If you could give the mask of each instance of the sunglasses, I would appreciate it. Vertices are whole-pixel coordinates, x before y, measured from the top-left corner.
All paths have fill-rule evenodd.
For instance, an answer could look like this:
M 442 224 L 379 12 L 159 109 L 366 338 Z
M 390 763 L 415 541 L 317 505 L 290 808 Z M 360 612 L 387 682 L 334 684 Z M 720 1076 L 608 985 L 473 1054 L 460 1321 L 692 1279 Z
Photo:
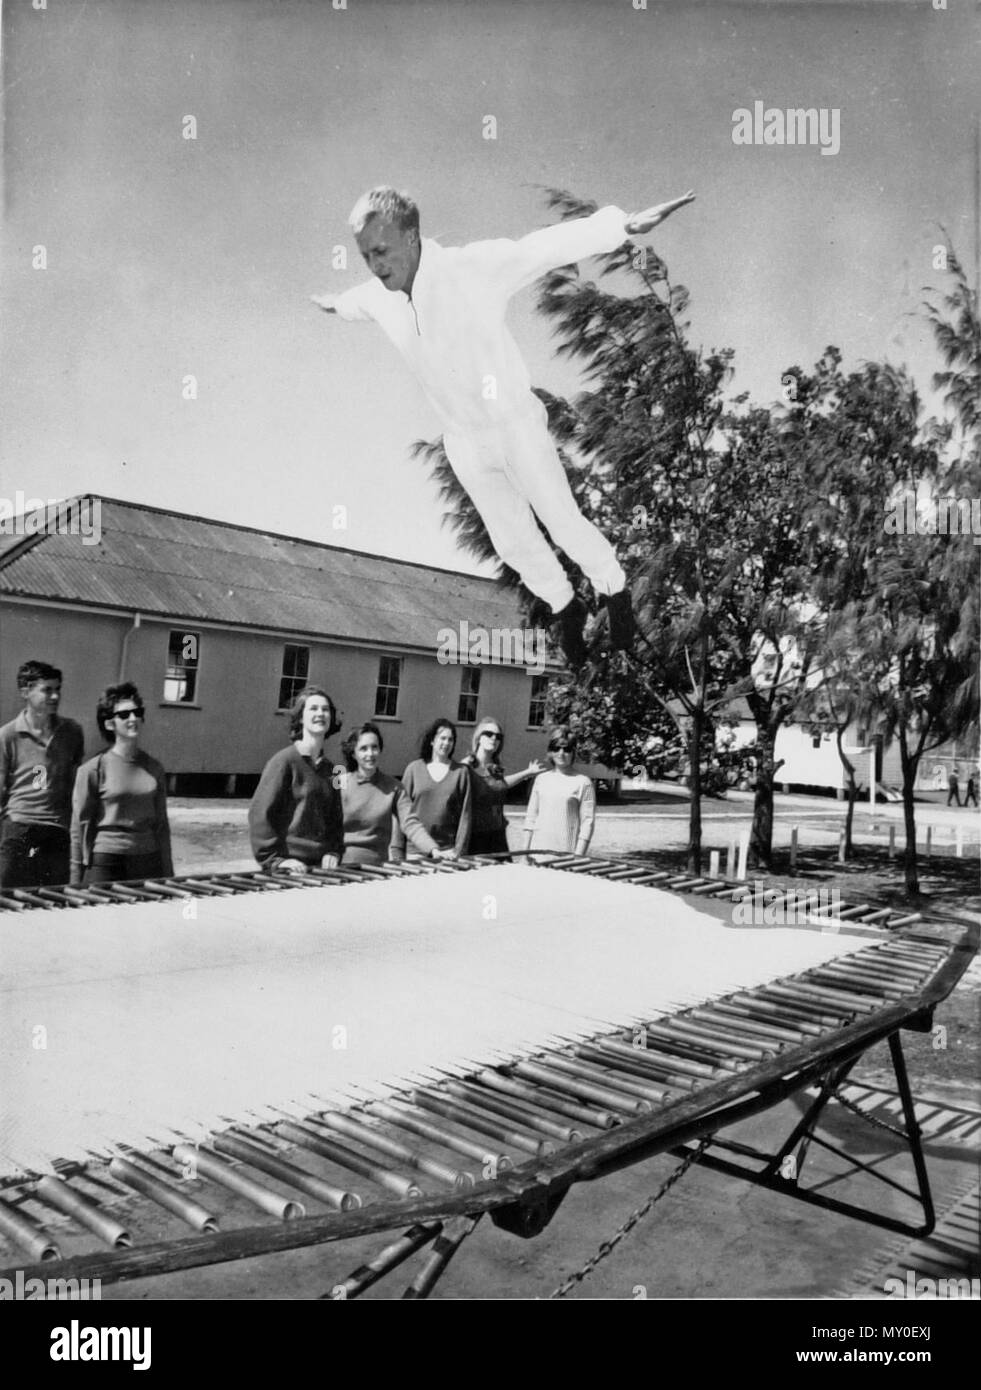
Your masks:
M 112 719 L 127 719 L 132 716 L 134 716 L 141 721 L 145 718 L 145 713 L 143 709 L 138 707 L 133 707 L 124 709 L 113 711 Z
M 496 741 L 500 741 L 503 737 L 501 733 L 489 730 L 483 730 L 481 736 L 493 739 Z

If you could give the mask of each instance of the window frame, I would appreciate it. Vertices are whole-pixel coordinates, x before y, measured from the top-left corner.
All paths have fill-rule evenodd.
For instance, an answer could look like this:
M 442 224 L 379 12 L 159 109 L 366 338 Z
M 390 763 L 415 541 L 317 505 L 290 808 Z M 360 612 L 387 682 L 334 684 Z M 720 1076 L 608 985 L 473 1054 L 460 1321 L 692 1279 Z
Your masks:
M 531 688 L 529 696 L 528 719 L 526 727 L 530 729 L 544 729 L 546 725 L 546 715 L 547 701 L 552 678 L 548 674 L 540 673 L 531 676 Z M 532 717 L 537 705 L 540 707 L 541 721 L 536 723 Z M 536 694 L 536 685 L 539 682 L 545 682 L 541 695 Z
M 374 714 L 372 718 L 394 720 L 399 718 L 398 712 L 399 702 L 403 687 L 402 681 L 404 657 L 383 653 L 379 658 L 375 687 Z M 382 681 L 386 662 L 394 664 L 396 681 Z M 379 708 L 384 693 L 385 697 L 384 702 L 386 706 L 390 703 L 388 696 L 394 691 L 394 704 L 391 712 Z
M 279 688 L 277 713 L 287 713 L 296 699 L 297 694 L 309 684 L 310 647 L 301 643 L 288 643 L 283 644 L 283 653 L 280 667 Z M 300 678 L 295 672 L 288 675 L 285 670 L 287 653 L 291 651 L 296 652 L 306 652 L 306 667 L 304 675 Z M 283 686 L 285 681 L 294 682 L 299 681 L 286 703 L 282 700 Z
M 168 628 L 165 655 L 165 672 L 161 705 L 170 708 L 200 708 L 200 699 L 201 653 L 202 649 L 201 632 L 185 628 L 175 629 Z M 182 646 L 190 636 L 196 642 L 193 664 L 171 662 L 171 654 L 174 649 L 173 638 L 180 639 L 178 646 Z M 193 682 L 191 694 L 188 698 L 175 698 L 167 694 L 168 683 L 186 681 L 186 675 L 171 674 L 172 671 L 193 672 Z
M 478 666 L 464 665 L 461 669 L 461 679 L 457 705 L 457 724 L 464 725 L 477 724 L 482 668 Z M 464 702 L 473 700 L 473 712 L 471 716 L 464 713 Z M 468 683 L 473 685 L 474 689 L 467 689 Z

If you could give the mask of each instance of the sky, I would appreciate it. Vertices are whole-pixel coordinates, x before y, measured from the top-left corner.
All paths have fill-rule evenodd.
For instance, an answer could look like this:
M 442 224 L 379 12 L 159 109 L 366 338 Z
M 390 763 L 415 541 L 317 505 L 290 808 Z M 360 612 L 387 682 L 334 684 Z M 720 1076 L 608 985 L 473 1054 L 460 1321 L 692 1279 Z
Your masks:
M 771 402 L 788 365 L 811 366 L 829 342 L 842 348 L 846 369 L 870 358 L 908 364 L 925 393 L 938 360 L 916 311 L 924 286 L 942 283 L 932 261 L 943 227 L 974 274 L 978 26 L 970 0 L 851 3 L 657 3 L 638 0 L 427 0 L 172 0 L 5 0 L 2 33 L 3 196 L 0 288 L 0 497 L 49 499 L 90 491 L 448 568 L 475 570 L 442 523 L 437 492 L 409 446 L 440 434 L 440 423 L 393 348 L 373 324 L 345 324 L 314 309 L 310 294 L 341 291 L 367 276 L 346 226 L 349 209 L 366 187 L 390 182 L 418 199 L 425 234 L 449 246 L 491 236 L 519 236 L 550 220 L 541 191 L 549 185 L 632 211 L 695 188 L 698 197 L 649 239 L 690 293 L 693 341 L 736 351 L 733 388 Z M 733 143 L 734 112 L 763 106 L 838 111 L 840 148 Z M 559 361 L 528 289 L 514 299 L 510 321 L 537 384 L 567 395 L 581 387 L 574 369 Z

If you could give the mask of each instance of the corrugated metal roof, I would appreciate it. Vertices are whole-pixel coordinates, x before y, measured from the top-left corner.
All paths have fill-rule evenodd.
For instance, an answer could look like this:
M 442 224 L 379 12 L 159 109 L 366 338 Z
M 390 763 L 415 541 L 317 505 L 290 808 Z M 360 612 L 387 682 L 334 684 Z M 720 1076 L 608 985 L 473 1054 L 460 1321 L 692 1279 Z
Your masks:
M 517 601 L 491 580 L 276 535 L 102 497 L 99 544 L 84 544 L 80 535 L 40 535 L 17 555 L 0 556 L 0 593 L 176 617 L 388 644 L 436 648 L 439 628 L 456 628 L 463 619 L 486 628 L 523 627 Z

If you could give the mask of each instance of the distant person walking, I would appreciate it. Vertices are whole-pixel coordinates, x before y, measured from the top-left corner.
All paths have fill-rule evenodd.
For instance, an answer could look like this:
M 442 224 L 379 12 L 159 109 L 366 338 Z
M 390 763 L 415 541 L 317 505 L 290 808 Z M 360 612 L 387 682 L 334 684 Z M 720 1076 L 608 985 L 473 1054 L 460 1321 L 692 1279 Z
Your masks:
M 958 770 L 955 765 L 951 770 L 948 781 L 948 795 L 946 804 L 949 806 L 952 800 L 959 808 L 961 805 L 959 790 L 959 779 Z
M 977 808 L 979 803 L 978 802 L 976 776 L 973 769 L 967 779 L 963 806 L 966 807 L 973 802 L 973 805 Z
M 24 707 L 15 719 L 0 728 L 0 890 L 66 884 L 69 877 L 69 832 L 72 792 L 77 769 L 83 758 L 83 733 L 76 721 L 58 716 L 62 687 L 62 671 L 44 661 L 28 660 L 17 671 L 17 685 Z

